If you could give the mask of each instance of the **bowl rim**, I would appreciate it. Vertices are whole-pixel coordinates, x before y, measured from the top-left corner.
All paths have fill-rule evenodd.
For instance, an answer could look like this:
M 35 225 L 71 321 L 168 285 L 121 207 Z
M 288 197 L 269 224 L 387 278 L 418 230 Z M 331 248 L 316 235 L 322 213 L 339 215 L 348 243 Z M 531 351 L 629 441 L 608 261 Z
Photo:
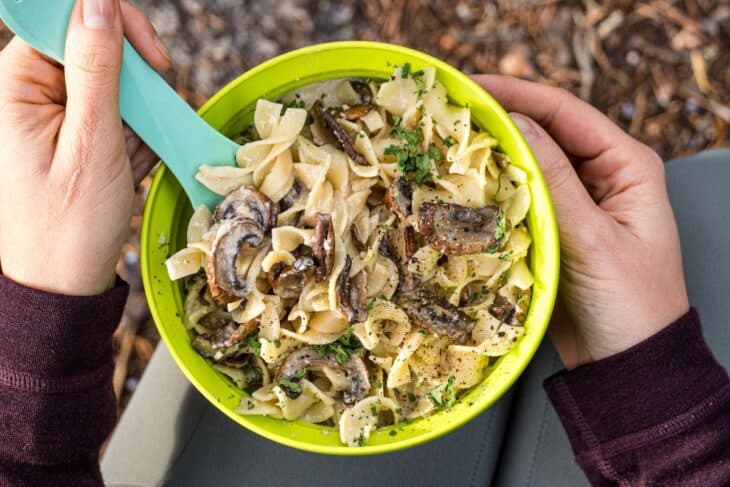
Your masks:
M 293 50 L 270 59 L 246 71 L 229 82 L 200 107 L 197 113 L 203 116 L 232 92 L 237 86 L 273 66 L 291 59 L 323 51 L 359 48 L 390 51 L 418 59 L 465 82 L 484 92 L 485 100 L 502 124 L 506 126 L 524 158 L 537 169 L 530 187 L 538 189 L 546 195 L 548 206 L 541 208 L 541 215 L 549 217 L 543 223 L 542 230 L 547 233 L 546 261 L 553 263 L 549 271 L 553 276 L 547 283 L 545 292 L 549 292 L 549 305 L 545 311 L 550 315 L 554 307 L 558 288 L 560 253 L 557 222 L 550 194 L 542 172 L 529 145 L 504 108 L 469 76 L 446 62 L 421 51 L 395 44 L 371 41 L 338 41 L 316 44 Z M 525 352 L 530 358 L 513 366 L 509 376 L 497 384 L 494 401 L 463 411 L 456 419 L 410 438 L 396 439 L 391 443 L 358 447 L 320 445 L 281 434 L 255 424 L 241 422 L 242 416 L 222 406 L 211 392 L 207 390 L 188 368 L 175 349 L 168 346 L 168 336 L 165 328 L 159 325 L 162 319 L 156 306 L 150 306 L 150 312 L 164 344 L 178 367 L 194 387 L 213 405 L 236 423 L 269 440 L 307 452 L 343 456 L 358 456 L 393 452 L 429 442 L 464 425 L 489 408 L 517 381 L 533 358 L 543 339 L 549 323 L 549 318 L 545 319 L 545 326 L 531 332 L 540 336 L 522 346 L 530 345 Z M 151 218 L 143 217 L 140 239 L 141 269 L 142 279 L 146 297 L 151 295 L 152 278 L 151 271 L 147 264 L 147 247 L 143 245 L 150 242 Z M 155 176 L 149 190 L 144 210 L 145 217 L 155 200 L 169 171 L 163 163 Z

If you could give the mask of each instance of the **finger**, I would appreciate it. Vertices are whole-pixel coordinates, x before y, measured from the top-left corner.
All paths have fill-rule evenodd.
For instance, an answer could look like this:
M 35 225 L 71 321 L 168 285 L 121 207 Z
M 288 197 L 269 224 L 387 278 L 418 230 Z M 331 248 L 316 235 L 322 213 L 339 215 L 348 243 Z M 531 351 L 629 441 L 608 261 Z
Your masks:
M 622 142 L 636 142 L 598 110 L 564 90 L 507 76 L 495 75 L 478 75 L 472 77 L 509 111 L 525 114 L 543 126 L 557 142 L 562 147 L 570 153 L 581 158 L 594 158 Z
M 169 52 L 150 21 L 139 9 L 123 1 L 121 5 L 124 31 L 126 36 L 130 42 L 148 63 L 156 70 L 160 72 L 165 71 L 171 67 L 171 60 Z
M 540 125 L 530 118 L 522 114 L 512 113 L 511 117 L 522 133 L 533 151 L 545 177 L 553 201 L 562 240 L 569 241 L 573 239 L 576 232 L 592 227 L 603 218 L 600 211 L 579 178 L 567 156 L 560 147 Z
M 68 101 L 64 126 L 61 135 L 62 141 L 68 137 L 69 146 L 76 154 L 69 162 L 78 163 L 78 155 L 101 150 L 121 151 L 119 144 L 111 144 L 122 131 L 122 124 L 119 112 L 119 79 L 122 61 L 123 33 L 120 4 L 119 0 L 78 0 L 72 13 L 67 36 L 65 60 L 66 64 L 65 74 Z M 102 154 L 102 160 L 109 159 L 110 154 Z
M 64 104 L 66 95 L 63 71 L 58 63 L 37 51 L 18 37 L 14 37 L 0 54 L 0 74 L 3 89 L 2 96 L 9 102 L 43 105 L 49 103 Z
M 131 158 L 131 162 L 135 185 L 139 185 L 140 183 L 159 162 L 159 158 L 146 144 L 142 143 L 136 153 Z
M 159 161 L 159 157 L 145 144 L 141 140 L 128 126 L 124 126 L 124 134 L 127 152 L 134 177 L 135 185 L 138 185 L 150 171 Z

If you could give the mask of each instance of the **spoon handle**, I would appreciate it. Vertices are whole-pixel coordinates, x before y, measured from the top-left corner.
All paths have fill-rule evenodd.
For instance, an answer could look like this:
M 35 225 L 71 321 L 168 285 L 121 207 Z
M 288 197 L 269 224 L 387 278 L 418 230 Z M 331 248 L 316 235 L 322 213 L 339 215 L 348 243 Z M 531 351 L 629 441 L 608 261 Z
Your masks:
M 203 204 L 213 207 L 221 197 L 211 192 L 194 179 L 199 165 L 204 163 L 210 165 L 235 165 L 235 156 L 238 146 L 210 126 L 154 71 L 125 38 L 120 87 L 120 110 L 123 119 L 160 157 L 176 177 L 189 197 L 194 207 Z M 63 62 L 68 24 L 75 0 L 0 0 L 0 16 L 10 29 L 36 49 L 58 61 Z

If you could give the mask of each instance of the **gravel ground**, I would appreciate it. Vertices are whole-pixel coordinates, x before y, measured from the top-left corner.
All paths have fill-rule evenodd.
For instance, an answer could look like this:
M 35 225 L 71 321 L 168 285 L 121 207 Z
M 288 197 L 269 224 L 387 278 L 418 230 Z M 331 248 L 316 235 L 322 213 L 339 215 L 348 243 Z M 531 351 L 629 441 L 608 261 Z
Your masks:
M 322 1 L 308 0 L 134 0 L 149 16 L 170 49 L 174 65 L 166 79 L 196 108 L 231 79 L 247 69 L 282 52 L 323 41 L 357 39 L 386 41 L 411 46 L 444 59 L 467 72 L 505 73 L 569 89 L 603 111 L 633 135 L 653 147 L 665 159 L 709 148 L 727 146 L 730 106 L 730 2 L 705 0 L 585 1 L 526 0 L 469 1 L 421 0 Z M 122 409 L 130 398 L 159 339 L 148 312 L 140 284 L 138 266 L 138 233 L 147 180 L 139 193 L 137 213 L 132 222 L 133 233 L 118 270 L 132 285 L 132 294 L 125 317 L 116 335 L 119 353 L 115 384 Z M 10 34 L 0 26 L 0 47 Z

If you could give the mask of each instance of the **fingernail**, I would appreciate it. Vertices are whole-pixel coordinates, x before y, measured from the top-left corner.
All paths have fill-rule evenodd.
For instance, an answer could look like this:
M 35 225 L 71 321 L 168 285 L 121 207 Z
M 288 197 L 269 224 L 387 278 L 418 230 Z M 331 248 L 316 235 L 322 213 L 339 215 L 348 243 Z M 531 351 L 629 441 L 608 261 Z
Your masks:
M 518 113 L 509 113 L 510 116 L 515 124 L 528 141 L 535 138 L 539 135 L 537 128 L 534 121 L 523 115 Z
M 82 7 L 82 12 L 83 22 L 86 27 L 92 29 L 111 29 L 113 25 L 114 13 L 114 6 L 115 0 L 83 0 Z
M 168 62 L 171 63 L 171 56 L 168 49 L 165 45 L 163 41 L 157 35 L 154 39 L 154 43 L 159 52 L 163 55 Z

